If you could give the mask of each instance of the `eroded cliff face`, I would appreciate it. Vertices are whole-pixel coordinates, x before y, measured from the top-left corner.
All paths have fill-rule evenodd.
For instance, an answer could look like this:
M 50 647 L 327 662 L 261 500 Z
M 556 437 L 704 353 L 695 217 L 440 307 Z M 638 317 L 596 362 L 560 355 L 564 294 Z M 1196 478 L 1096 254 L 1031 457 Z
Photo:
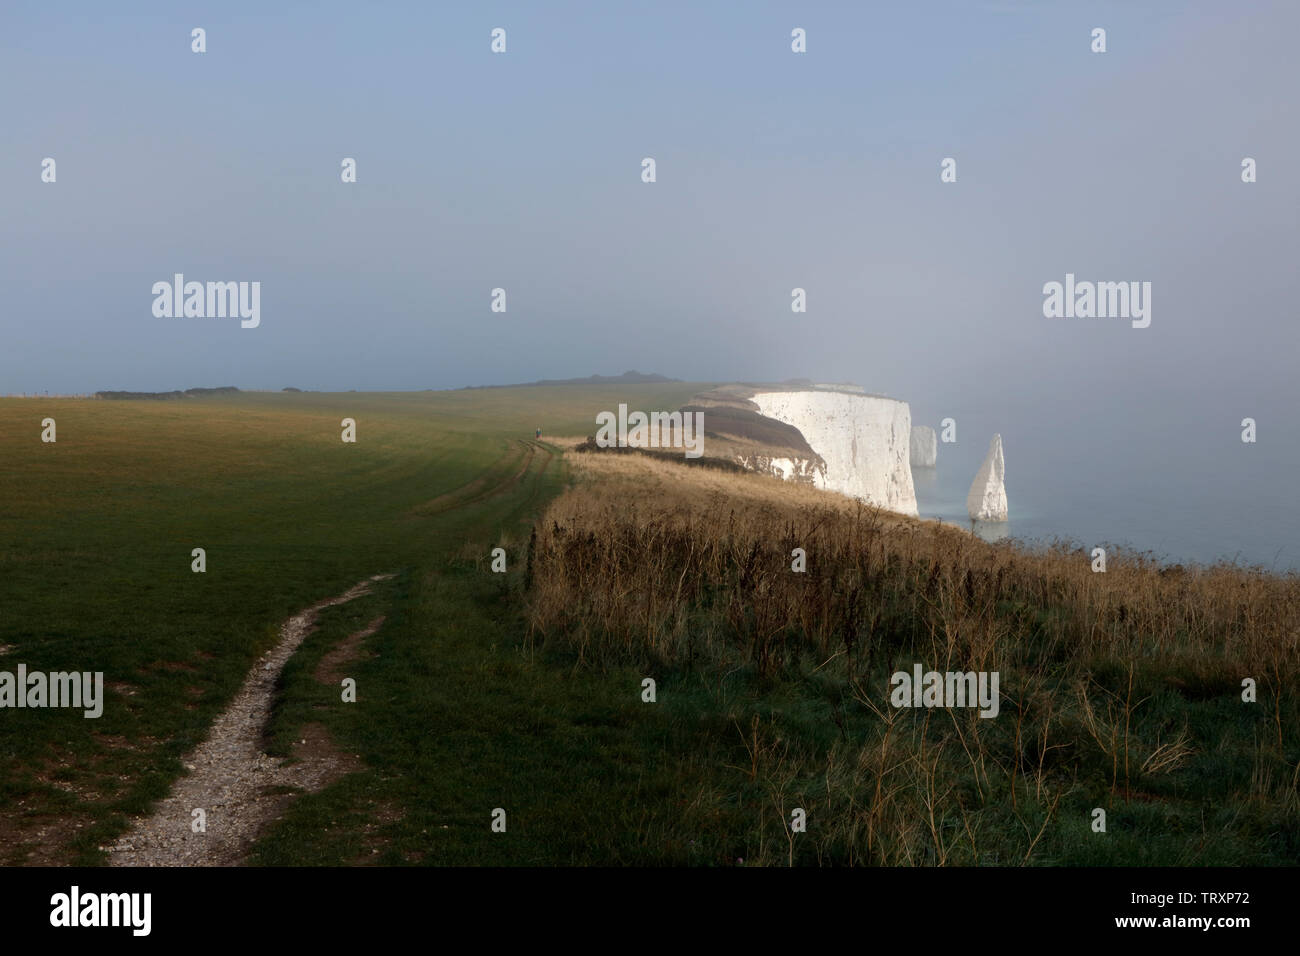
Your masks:
M 819 487 L 824 487 L 825 463 L 815 458 L 793 457 L 776 457 L 760 454 L 742 454 L 735 455 L 735 460 L 746 469 L 786 480 L 809 484 Z
M 709 454 L 737 463 L 745 469 L 789 481 L 817 486 L 819 473 L 825 471 L 825 463 L 808 444 L 798 429 L 787 423 L 762 415 L 757 405 L 750 398 L 756 388 L 750 385 L 732 384 L 717 387 L 697 395 L 680 410 L 702 413 Z
M 878 396 L 826 390 L 756 390 L 750 398 L 762 415 L 796 427 L 822 464 L 810 467 L 813 485 L 849 495 L 886 509 L 916 516 L 917 507 L 910 465 L 911 419 L 907 403 Z

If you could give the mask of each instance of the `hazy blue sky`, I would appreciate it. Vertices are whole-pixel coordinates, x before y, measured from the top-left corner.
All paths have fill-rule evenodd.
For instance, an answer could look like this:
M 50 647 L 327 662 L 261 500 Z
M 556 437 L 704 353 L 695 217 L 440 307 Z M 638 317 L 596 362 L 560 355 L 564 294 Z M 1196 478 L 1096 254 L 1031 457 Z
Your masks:
M 1297 139 L 1297 3 L 422 3 L 6 3 L 0 9 L 0 278 L 4 292 L 0 393 L 216 386 L 416 389 L 649 369 L 688 379 L 845 379 L 912 401 L 922 421 L 959 407 L 993 420 L 1026 401 L 1068 419 L 1105 405 L 1157 424 L 1195 403 L 1204 415 L 1294 415 L 1297 406 Z M 1121 319 L 1044 319 L 1042 285 L 1069 271 L 1083 279 L 1152 281 L 1152 326 L 1138 331 Z M 154 318 L 150 286 L 179 272 L 194 280 L 260 280 L 262 326 L 245 331 L 236 320 Z M 808 289 L 809 313 L 790 313 L 793 286 Z M 958 183 L 940 184 L 939 161 L 957 158 Z M 359 183 L 340 183 L 342 157 L 357 158 Z M 509 312 L 489 312 L 492 287 L 507 288 Z M 1092 27 L 1108 30 L 1108 53 L 1089 52 Z M 1242 157 L 1258 160 L 1259 182 L 1240 182 Z M 807 29 L 808 53 L 790 52 L 790 29 Z M 639 181 L 643 156 L 657 159 L 658 183 Z M 508 53 L 492 55 L 489 32 L 508 30 Z M 207 29 L 207 53 L 189 52 L 193 26 Z M 40 160 L 57 159 L 58 183 L 40 182 Z

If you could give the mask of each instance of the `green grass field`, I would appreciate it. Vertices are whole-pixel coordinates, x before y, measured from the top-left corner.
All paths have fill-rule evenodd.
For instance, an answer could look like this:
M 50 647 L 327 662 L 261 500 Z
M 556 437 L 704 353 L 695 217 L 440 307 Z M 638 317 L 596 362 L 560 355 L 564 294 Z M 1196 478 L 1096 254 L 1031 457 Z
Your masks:
M 196 745 L 286 617 L 377 572 L 398 576 L 359 605 L 332 609 L 285 674 L 285 697 L 274 728 L 285 740 L 295 719 L 321 720 L 368 768 L 298 803 L 254 857 L 273 863 L 353 863 L 364 826 L 349 826 L 383 803 L 385 852 L 364 854 L 373 862 L 556 862 L 609 857 L 575 822 L 588 813 L 627 813 L 627 790 L 645 770 L 622 762 L 637 698 L 619 677 L 583 677 L 532 662 L 519 650 L 521 634 L 509 589 L 518 587 L 528 523 L 563 483 L 559 459 L 540 449 L 521 470 L 535 426 L 550 434 L 588 434 L 596 412 L 627 400 L 648 408 L 677 406 L 696 385 L 622 387 L 616 392 L 592 386 L 415 393 L 257 393 L 173 402 L 0 399 L 0 669 L 103 671 L 109 690 L 102 718 L 86 720 L 79 711 L 5 709 L 0 716 L 0 863 L 97 863 L 130 814 L 144 813 L 182 771 L 180 757 Z M 354 615 L 379 604 L 388 619 L 369 644 L 377 655 L 357 664 L 358 704 L 344 704 L 311 683 L 304 668 Z M 487 553 L 499 543 L 512 548 L 510 574 L 490 574 Z M 489 813 L 506 807 L 511 839 L 491 841 Z M 357 420 L 357 443 L 341 442 L 341 419 Z M 580 800 L 571 792 L 575 771 L 594 781 Z M 57 442 L 41 443 L 41 419 L 57 422 Z M 207 572 L 191 572 L 191 550 L 206 549 Z M 587 803 L 608 786 L 606 809 Z M 325 708 L 302 711 L 309 695 Z

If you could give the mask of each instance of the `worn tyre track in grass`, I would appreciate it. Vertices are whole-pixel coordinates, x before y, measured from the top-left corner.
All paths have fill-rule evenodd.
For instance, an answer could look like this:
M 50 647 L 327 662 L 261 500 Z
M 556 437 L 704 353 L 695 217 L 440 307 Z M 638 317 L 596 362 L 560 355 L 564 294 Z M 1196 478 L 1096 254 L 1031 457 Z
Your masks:
M 258 661 L 233 700 L 217 719 L 205 741 L 184 760 L 191 774 L 181 778 L 149 817 L 139 819 L 109 852 L 110 866 L 227 866 L 239 863 L 264 826 L 281 813 L 289 799 L 284 788 L 319 789 L 326 781 L 339 775 L 339 762 L 327 756 L 290 765 L 267 756 L 261 746 L 281 670 L 314 627 L 320 611 L 369 594 L 374 583 L 394 576 L 382 573 L 364 580 L 340 595 L 320 602 L 291 617 L 281 626 L 279 642 Z M 194 809 L 206 812 L 206 831 L 196 833 L 191 830 Z
M 497 523 L 500 528 L 526 521 L 540 511 L 543 504 L 549 496 L 545 489 L 547 478 L 556 457 L 555 451 L 545 443 L 528 441 L 534 447 L 529 459 L 529 467 L 521 471 L 507 484 L 502 485 L 493 497 L 498 498 L 522 486 L 523 497 L 498 515 Z
M 518 440 L 519 450 L 516 455 L 508 452 L 495 462 L 488 473 L 456 489 L 438 496 L 414 509 L 416 513 L 425 516 L 436 515 L 458 508 L 470 506 L 499 496 L 507 492 L 528 473 L 536 453 L 539 449 L 550 455 L 549 449 L 539 443 L 529 440 Z M 504 479 L 497 476 L 498 466 L 504 464 L 508 467 L 518 462 L 518 466 Z

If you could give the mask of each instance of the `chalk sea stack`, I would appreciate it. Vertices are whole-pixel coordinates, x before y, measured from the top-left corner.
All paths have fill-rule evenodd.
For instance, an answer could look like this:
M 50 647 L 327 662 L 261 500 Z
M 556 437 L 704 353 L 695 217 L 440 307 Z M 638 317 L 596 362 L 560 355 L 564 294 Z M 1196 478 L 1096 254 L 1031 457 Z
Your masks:
M 937 459 L 937 436 L 935 430 L 929 426 L 913 425 L 911 430 L 910 441 L 910 463 L 912 467 L 922 467 L 931 468 L 935 467 Z
M 1008 508 L 1004 480 L 1005 467 L 1001 436 L 996 433 L 991 440 L 988 452 L 973 482 L 967 498 L 968 513 L 974 521 L 1006 521 L 1008 516 Z

